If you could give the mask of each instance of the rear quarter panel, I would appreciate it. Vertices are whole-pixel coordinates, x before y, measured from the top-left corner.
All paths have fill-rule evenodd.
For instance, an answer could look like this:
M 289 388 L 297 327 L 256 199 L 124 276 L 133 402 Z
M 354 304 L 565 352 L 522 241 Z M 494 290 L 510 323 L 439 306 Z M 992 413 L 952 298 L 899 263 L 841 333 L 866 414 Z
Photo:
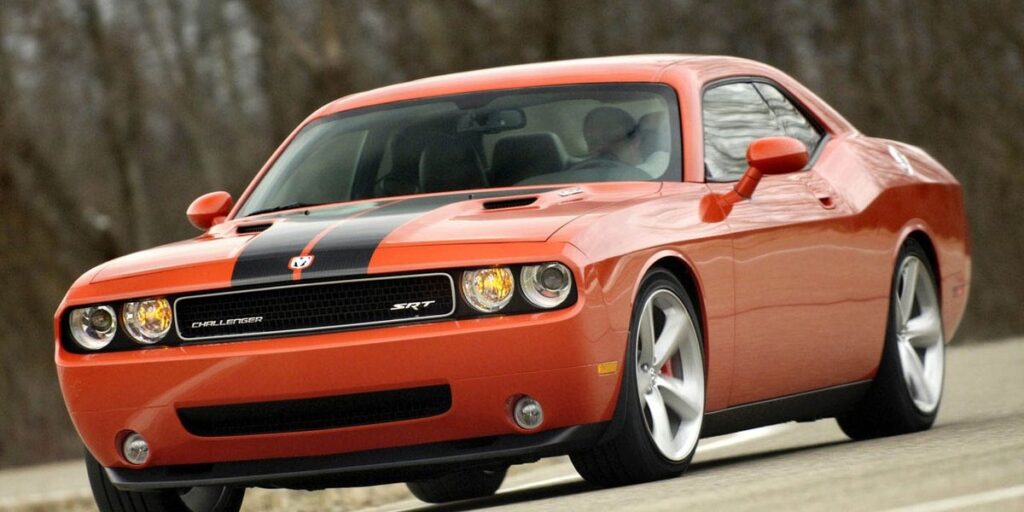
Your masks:
M 900 245 L 914 230 L 925 233 L 935 247 L 935 271 L 939 286 L 946 342 L 951 341 L 955 335 L 966 308 L 971 280 L 971 247 L 969 230 L 961 186 L 949 171 L 922 149 L 903 143 L 878 138 L 860 137 L 853 143 L 877 181 L 886 187 L 880 198 L 893 218 L 888 224 L 895 232 L 897 242 L 892 249 L 892 261 L 894 266 Z M 899 167 L 890 152 L 891 147 L 902 153 L 910 163 L 912 175 Z M 897 228 L 896 221 L 902 221 Z

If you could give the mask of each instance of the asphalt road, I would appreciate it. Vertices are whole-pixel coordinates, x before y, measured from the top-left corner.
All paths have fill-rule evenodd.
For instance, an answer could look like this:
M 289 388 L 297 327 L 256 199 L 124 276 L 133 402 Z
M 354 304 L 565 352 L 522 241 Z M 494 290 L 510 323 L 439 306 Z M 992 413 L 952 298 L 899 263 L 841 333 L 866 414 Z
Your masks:
M 865 442 L 849 442 L 831 419 L 802 424 L 791 423 L 703 441 L 691 469 L 682 478 L 613 489 L 598 489 L 581 481 L 564 458 L 514 468 L 499 494 L 491 498 L 437 507 L 427 506 L 411 498 L 401 485 L 316 492 L 249 490 L 244 511 L 337 510 L 369 509 L 378 512 L 415 510 L 452 511 L 485 509 L 516 510 L 642 510 L 646 512 L 689 510 L 831 510 L 927 512 L 950 510 L 1024 510 L 1024 338 L 1013 340 L 950 347 L 947 357 L 946 389 L 937 424 L 929 432 Z M 0 472 L 0 510 L 93 510 L 79 462 Z
M 571 468 L 564 465 L 546 468 L 542 479 L 504 490 L 494 498 L 441 507 L 425 507 L 410 500 L 376 510 L 423 510 L 446 511 L 497 508 L 504 511 L 527 510 L 642 510 L 646 512 L 692 510 L 903 510 L 912 511 L 969 510 L 1024 510 L 1024 339 L 1007 341 L 950 348 L 947 357 L 946 389 L 937 423 L 929 432 L 864 442 L 849 442 L 832 419 L 806 424 L 794 423 L 753 432 L 748 439 L 706 440 L 689 471 L 681 478 L 614 489 L 597 489 L 572 476 Z

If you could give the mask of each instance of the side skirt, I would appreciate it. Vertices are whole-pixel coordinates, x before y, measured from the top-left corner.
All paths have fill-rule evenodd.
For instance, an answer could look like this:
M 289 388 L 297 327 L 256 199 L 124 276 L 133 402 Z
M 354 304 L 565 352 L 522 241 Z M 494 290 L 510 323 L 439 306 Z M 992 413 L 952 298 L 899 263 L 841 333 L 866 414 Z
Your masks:
M 793 421 L 809 421 L 836 416 L 847 411 L 863 398 L 873 381 L 868 380 L 757 402 L 735 406 L 705 414 L 701 437 L 711 437 L 764 426 Z

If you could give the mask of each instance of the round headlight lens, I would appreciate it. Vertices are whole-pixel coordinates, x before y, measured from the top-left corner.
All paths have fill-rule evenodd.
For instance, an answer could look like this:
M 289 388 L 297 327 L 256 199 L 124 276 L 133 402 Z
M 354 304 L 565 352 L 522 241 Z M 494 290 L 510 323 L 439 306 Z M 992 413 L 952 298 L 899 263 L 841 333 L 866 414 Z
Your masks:
M 515 287 L 513 274 L 508 267 L 497 267 L 465 271 L 462 275 L 462 289 L 464 298 L 468 304 L 479 311 L 486 313 L 492 313 L 501 310 L 511 301 Z
M 524 295 L 530 303 L 538 307 L 548 309 L 561 305 L 569 297 L 572 286 L 572 275 L 568 268 L 560 263 L 553 262 L 537 265 L 523 266 L 521 273 L 521 284 Z
M 132 339 L 141 344 L 153 344 L 158 342 L 166 336 L 170 330 L 172 323 L 172 310 L 168 301 L 164 298 L 155 298 L 133 302 L 129 302 L 124 305 L 122 313 L 122 319 L 126 330 Z
M 70 331 L 76 343 L 87 350 L 99 350 L 105 347 L 112 341 L 117 329 L 116 317 L 113 309 L 108 306 L 97 306 L 93 307 L 81 308 L 72 311 L 70 317 Z

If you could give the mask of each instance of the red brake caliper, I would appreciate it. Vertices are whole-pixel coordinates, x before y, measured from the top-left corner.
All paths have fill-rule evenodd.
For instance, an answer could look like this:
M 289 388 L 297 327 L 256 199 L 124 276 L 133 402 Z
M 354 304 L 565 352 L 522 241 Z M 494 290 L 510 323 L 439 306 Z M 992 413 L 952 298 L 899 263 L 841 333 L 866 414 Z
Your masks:
M 672 361 L 671 359 L 661 368 L 660 373 L 663 375 L 670 377 L 674 376 L 672 368 Z

